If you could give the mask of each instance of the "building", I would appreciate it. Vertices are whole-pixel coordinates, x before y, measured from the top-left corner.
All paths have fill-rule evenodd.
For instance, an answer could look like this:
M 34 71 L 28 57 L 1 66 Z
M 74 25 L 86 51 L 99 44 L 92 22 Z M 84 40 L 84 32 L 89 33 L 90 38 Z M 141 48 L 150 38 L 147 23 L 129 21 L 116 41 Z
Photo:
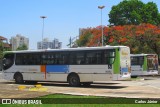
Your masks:
M 28 49 L 29 47 L 29 38 L 27 38 L 19 34 L 18 33 L 15 37 L 11 37 L 10 42 L 12 46 L 12 50 L 14 51 L 18 49 L 17 48 L 25 44 L 27 47 Z
M 2 36 L 0 36 L 0 44 L 1 42 L 0 46 L 3 46 L 1 47 L 0 47 L 2 51 L 5 50 L 10 50 L 11 48 L 11 44 L 8 43 L 8 39 Z
M 37 42 L 37 49 L 58 49 L 62 48 L 62 42 L 59 42 L 59 40 L 55 38 L 55 39 L 51 41 L 47 38 L 43 39 L 43 41 Z

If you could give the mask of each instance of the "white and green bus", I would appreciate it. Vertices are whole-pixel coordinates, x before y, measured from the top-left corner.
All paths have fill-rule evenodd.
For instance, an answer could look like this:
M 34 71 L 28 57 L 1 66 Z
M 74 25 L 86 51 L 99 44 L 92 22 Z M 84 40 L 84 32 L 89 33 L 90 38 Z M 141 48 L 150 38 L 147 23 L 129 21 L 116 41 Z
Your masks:
M 134 76 L 132 77 L 137 76 L 135 77 L 139 76 L 152 75 L 157 75 L 158 73 L 158 55 L 154 54 L 131 54 L 131 76 Z
M 130 51 L 129 47 L 123 46 L 107 46 L 105 47 L 90 47 L 80 48 L 58 49 L 37 50 L 17 51 L 10 51 L 4 53 L 3 64 L 3 69 L 4 79 L 11 80 L 15 80 L 16 83 L 20 83 L 32 81 L 40 82 L 41 81 L 51 81 L 64 82 L 68 82 L 70 86 L 78 86 L 82 84 L 85 85 L 89 85 L 94 82 L 97 81 L 105 81 L 118 80 L 122 80 L 130 78 Z

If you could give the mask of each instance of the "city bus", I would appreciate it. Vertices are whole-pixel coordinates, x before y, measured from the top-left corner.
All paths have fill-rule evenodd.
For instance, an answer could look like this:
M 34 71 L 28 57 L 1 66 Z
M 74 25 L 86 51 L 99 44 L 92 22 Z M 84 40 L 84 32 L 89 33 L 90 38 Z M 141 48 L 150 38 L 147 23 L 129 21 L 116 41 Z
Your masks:
M 132 54 L 130 55 L 131 59 L 131 76 L 135 77 L 139 76 L 152 75 L 157 75 L 158 73 L 158 55 L 154 54 Z
M 32 81 L 35 82 L 45 81 L 68 82 L 70 86 L 90 85 L 92 83 L 96 81 L 103 81 L 120 80 L 124 80 L 130 78 L 131 73 L 130 70 L 130 48 L 126 46 L 105 46 L 103 47 L 87 47 L 79 48 L 57 49 L 36 50 L 16 51 L 9 51 L 4 53 L 3 62 L 3 74 L 4 79 L 9 80 L 15 80 L 16 83 L 20 83 Z

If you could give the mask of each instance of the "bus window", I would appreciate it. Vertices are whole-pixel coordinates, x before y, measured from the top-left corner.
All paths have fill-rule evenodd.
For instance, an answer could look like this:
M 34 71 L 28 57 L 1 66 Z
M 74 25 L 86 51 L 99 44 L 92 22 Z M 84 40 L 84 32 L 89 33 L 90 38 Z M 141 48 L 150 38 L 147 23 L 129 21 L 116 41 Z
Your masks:
M 113 64 L 115 59 L 115 51 L 113 50 L 105 50 L 104 55 L 104 63 L 107 64 Z
M 140 56 L 135 56 L 137 57 L 131 57 L 131 65 L 141 65 L 142 66 L 144 61 L 144 57 Z
M 76 65 L 85 64 L 85 52 L 72 52 L 71 51 L 70 56 L 69 60 L 70 58 L 70 64 Z
M 13 54 L 9 53 L 11 54 L 6 54 L 4 55 L 3 64 L 3 70 L 6 70 L 10 68 L 14 63 L 14 54 Z
M 77 53 L 73 52 L 71 54 L 70 52 L 70 56 L 69 60 L 70 58 L 70 63 L 71 65 L 75 65 L 76 63 L 76 54 Z
M 86 55 L 86 64 L 102 64 L 102 51 L 89 51 L 91 52 L 87 52 Z
M 82 51 L 81 53 L 77 53 L 77 59 L 76 60 L 78 65 L 83 64 L 85 63 L 85 59 L 84 54 Z
M 48 60 L 49 60 L 50 55 L 47 53 L 42 53 L 42 57 L 41 55 L 42 61 L 42 65 L 44 65 L 49 64 Z
M 15 64 L 18 65 L 40 65 L 41 63 L 41 58 L 40 54 L 36 53 L 19 53 L 15 55 L 17 56 L 16 57 Z
M 68 59 L 69 53 L 65 52 L 61 52 L 60 54 L 59 52 L 59 64 L 63 64 L 62 65 L 68 64 Z

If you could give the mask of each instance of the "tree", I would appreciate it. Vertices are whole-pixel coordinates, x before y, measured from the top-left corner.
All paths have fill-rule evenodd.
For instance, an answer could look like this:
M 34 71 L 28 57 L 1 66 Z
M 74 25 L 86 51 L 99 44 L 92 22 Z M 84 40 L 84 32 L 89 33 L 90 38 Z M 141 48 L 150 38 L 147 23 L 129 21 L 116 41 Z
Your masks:
M 16 50 L 28 50 L 28 48 L 26 44 L 21 45 L 23 46 L 19 46 Z
M 147 2 L 149 3 L 145 4 L 141 1 L 139 0 L 125 0 L 121 2 L 117 5 L 112 7 L 112 8 L 109 14 L 109 20 L 110 24 L 117 25 L 138 25 L 142 23 L 148 23 L 156 25 L 159 25 L 160 23 L 160 12 L 159 14 L 157 6 L 156 4 L 152 2 Z
M 86 29 L 86 31 L 80 36 L 79 40 L 76 41 L 78 46 L 82 47 L 83 46 L 87 46 L 87 44 L 92 36 L 92 32 L 91 34 L 90 29 Z
M 3 56 L 3 43 L 0 39 L 0 60 Z
M 149 2 L 143 6 L 142 11 L 142 15 L 141 13 L 142 17 L 143 23 L 148 23 L 156 25 L 159 25 L 160 23 L 159 16 L 160 18 L 158 11 L 157 5 L 156 4 L 152 2 Z

